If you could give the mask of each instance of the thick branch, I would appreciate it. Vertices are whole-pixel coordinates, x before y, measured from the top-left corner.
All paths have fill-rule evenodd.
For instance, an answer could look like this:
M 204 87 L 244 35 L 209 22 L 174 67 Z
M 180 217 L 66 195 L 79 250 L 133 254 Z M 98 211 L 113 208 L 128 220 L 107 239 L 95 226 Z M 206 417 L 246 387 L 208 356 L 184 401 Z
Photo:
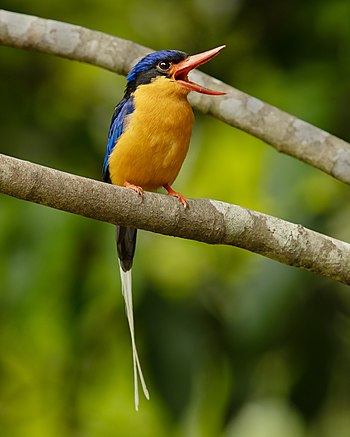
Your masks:
M 0 154 L 0 192 L 15 197 L 106 222 L 132 226 L 154 232 L 215 244 L 224 244 L 237 246 L 263 255 L 289 265 L 303 268 L 350 285 L 350 244 L 332 238 L 307 229 L 302 226 L 234 205 L 207 199 L 189 200 L 190 208 L 185 210 L 177 200 L 168 196 L 151 193 L 146 193 L 143 201 L 134 191 L 62 172 Z
M 228 93 L 226 97 L 214 98 L 192 93 L 190 100 L 194 107 L 200 111 L 211 114 L 232 126 L 239 128 L 269 143 L 279 151 L 285 153 L 312 165 L 350 185 L 350 144 L 326 132 L 259 100 L 202 73 L 193 71 L 193 77 L 206 86 L 224 90 Z M 0 43 L 9 46 L 39 51 L 93 64 L 125 75 L 137 59 L 151 50 L 132 42 L 78 26 L 37 17 L 0 10 Z

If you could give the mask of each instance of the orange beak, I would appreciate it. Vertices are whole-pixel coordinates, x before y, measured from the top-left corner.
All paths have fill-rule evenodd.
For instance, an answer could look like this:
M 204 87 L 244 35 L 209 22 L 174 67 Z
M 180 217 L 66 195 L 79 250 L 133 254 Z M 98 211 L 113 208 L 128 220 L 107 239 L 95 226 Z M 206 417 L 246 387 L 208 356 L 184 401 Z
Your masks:
M 193 82 L 189 81 L 188 77 L 188 73 L 193 69 L 207 62 L 213 58 L 223 50 L 227 46 L 223 45 L 223 46 L 218 47 L 199 54 L 193 55 L 188 57 L 174 66 L 174 74 L 173 76 L 176 81 L 189 90 L 198 92 L 203 94 L 214 95 L 223 95 L 227 93 L 211 90 L 203 87 Z

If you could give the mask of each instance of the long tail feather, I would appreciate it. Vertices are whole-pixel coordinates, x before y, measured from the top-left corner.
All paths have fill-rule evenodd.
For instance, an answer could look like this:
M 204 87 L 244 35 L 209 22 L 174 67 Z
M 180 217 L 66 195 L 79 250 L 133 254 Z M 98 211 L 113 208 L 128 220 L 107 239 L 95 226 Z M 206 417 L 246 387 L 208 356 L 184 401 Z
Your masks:
M 119 262 L 120 267 L 120 271 L 122 286 L 122 291 L 125 302 L 126 309 L 126 313 L 128 321 L 130 333 L 132 346 L 133 361 L 134 377 L 134 392 L 135 408 L 138 412 L 139 399 L 138 382 L 139 377 L 141 384 L 145 396 L 149 401 L 149 394 L 143 375 L 138 355 L 135 341 L 134 326 L 133 310 L 132 295 L 132 290 L 131 269 L 125 272 Z

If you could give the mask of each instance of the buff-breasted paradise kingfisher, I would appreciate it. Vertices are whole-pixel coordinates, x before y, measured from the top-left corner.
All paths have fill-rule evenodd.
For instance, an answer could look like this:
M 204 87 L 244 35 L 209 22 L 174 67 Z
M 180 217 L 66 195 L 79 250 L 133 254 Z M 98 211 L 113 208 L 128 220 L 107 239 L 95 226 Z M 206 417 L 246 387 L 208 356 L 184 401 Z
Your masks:
M 188 203 L 184 196 L 170 188 L 179 172 L 188 150 L 194 119 L 193 112 L 186 95 L 191 91 L 212 95 L 221 95 L 225 93 L 207 89 L 189 80 L 187 75 L 192 69 L 205 63 L 218 54 L 225 46 L 220 47 L 192 56 L 178 50 L 162 50 L 147 55 L 134 66 L 127 76 L 127 84 L 124 96 L 115 109 L 111 122 L 103 168 L 103 181 L 130 188 L 142 196 L 144 190 L 155 190 L 163 186 L 170 195 L 178 198 L 184 207 L 188 207 Z M 138 376 L 144 393 L 149 400 L 149 394 L 143 376 L 137 352 L 134 334 L 131 276 L 131 270 L 135 249 L 137 229 L 131 227 L 117 226 L 116 239 L 123 293 L 131 338 L 133 359 L 135 407 L 138 411 L 139 398 L 138 391 Z

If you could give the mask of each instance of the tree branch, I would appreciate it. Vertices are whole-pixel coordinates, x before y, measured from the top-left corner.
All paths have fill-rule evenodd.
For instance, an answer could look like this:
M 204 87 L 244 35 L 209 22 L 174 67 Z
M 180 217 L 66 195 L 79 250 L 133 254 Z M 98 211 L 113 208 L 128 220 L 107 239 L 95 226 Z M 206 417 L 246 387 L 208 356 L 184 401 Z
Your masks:
M 190 208 L 185 210 L 176 199 L 153 193 L 145 193 L 143 200 L 131 190 L 59 171 L 0 154 L 0 192 L 15 197 L 113 224 L 127 225 L 154 232 L 214 244 L 223 244 L 237 246 L 273 259 L 285 264 L 303 268 L 344 283 L 350 285 L 350 244 L 335 239 L 286 221 L 238 206 L 217 201 L 205 199 L 189 200 Z
M 207 199 L 190 200 L 190 209 L 185 210 L 172 198 L 147 192 L 143 202 L 130 190 L 72 175 L 6 156 L 0 154 L 0 192 L 19 198 L 110 223 L 126 225 L 164 234 L 215 244 L 233 245 L 255 252 L 284 263 L 309 270 L 350 285 L 350 244 L 328 237 L 292 223 L 234 205 Z M 191 104 L 200 111 L 209 113 L 231 125 L 237 127 L 266 141 L 282 152 L 303 160 L 350 185 L 350 145 L 339 139 L 274 107 L 224 84 L 200 72 L 193 72 L 197 81 L 209 87 L 218 87 L 228 92 L 227 96 L 219 99 L 212 99 L 196 94 L 190 95 Z M 122 39 L 73 25 L 0 10 L 0 44 L 44 52 L 93 64 L 125 75 L 137 59 L 151 50 Z
M 209 87 L 214 87 L 228 92 L 227 96 L 215 99 L 195 93 L 190 94 L 191 104 L 201 112 L 209 113 L 227 123 L 251 134 L 270 144 L 279 151 L 303 161 L 350 185 L 350 144 L 275 107 L 261 101 L 196 70 L 192 73 L 195 80 Z M 0 10 L 0 43 L 9 46 L 39 51 L 96 65 L 121 74 L 126 74 L 137 59 L 152 50 L 126 40 L 71 24 Z

